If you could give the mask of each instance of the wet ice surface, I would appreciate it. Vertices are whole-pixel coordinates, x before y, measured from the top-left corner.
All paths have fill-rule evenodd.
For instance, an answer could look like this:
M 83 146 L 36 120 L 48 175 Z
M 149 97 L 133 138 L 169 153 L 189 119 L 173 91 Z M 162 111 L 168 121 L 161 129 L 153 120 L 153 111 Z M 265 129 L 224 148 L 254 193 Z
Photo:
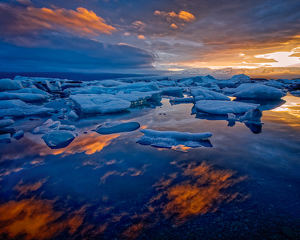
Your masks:
M 41 138 L 42 134 L 36 134 L 26 131 L 41 126 L 49 117 L 40 117 L 16 120 L 14 127 L 22 126 L 25 132 L 24 137 L 19 140 L 11 139 L 11 143 L 0 143 L 0 235 L 5 239 L 114 239 L 218 239 L 222 238 L 241 239 L 299 239 L 300 193 L 299 163 L 300 145 L 300 101 L 297 97 L 289 95 L 283 98 L 286 102 L 265 102 L 261 107 L 263 111 L 261 132 L 252 127 L 253 122 L 236 121 L 230 126 L 227 116 L 211 117 L 192 113 L 193 104 L 187 103 L 171 105 L 168 98 L 163 98 L 161 106 L 132 108 L 129 112 L 110 115 L 89 116 L 72 122 L 76 129 L 76 137 L 66 148 L 50 149 Z M 162 131 L 175 131 L 195 133 L 211 132 L 210 143 L 198 148 L 193 148 L 180 144 L 170 148 L 156 148 L 136 143 L 143 135 L 139 130 L 102 135 L 94 131 L 99 125 L 111 122 L 138 122 L 142 129 L 152 129 Z M 46 130 L 60 128 L 63 124 L 49 121 Z

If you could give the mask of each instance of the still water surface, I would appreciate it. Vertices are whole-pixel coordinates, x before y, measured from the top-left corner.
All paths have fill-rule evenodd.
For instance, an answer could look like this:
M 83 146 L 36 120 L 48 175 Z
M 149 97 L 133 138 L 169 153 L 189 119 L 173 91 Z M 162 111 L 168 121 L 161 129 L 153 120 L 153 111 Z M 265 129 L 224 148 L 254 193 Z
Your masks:
M 81 120 L 75 124 L 80 130 L 79 136 L 66 148 L 54 150 L 48 148 L 38 135 L 27 133 L 21 140 L 0 146 L 0 239 L 222 239 L 300 239 L 300 99 L 292 96 L 285 96 L 285 103 L 275 104 L 263 113 L 263 125 L 261 133 L 255 133 L 241 122 L 232 127 L 227 126 L 227 121 L 200 119 L 191 114 L 192 104 L 170 105 L 168 99 L 163 99 L 162 106 L 154 108 L 135 109 L 126 114 L 98 117 Z M 213 132 L 213 137 L 207 146 L 195 149 L 179 146 L 172 149 L 164 149 L 141 145 L 135 142 L 141 135 L 140 131 L 107 135 L 101 135 L 91 130 L 101 123 L 109 120 L 138 121 L 143 128 L 196 132 Z M 39 120 L 21 122 L 25 128 L 40 124 Z

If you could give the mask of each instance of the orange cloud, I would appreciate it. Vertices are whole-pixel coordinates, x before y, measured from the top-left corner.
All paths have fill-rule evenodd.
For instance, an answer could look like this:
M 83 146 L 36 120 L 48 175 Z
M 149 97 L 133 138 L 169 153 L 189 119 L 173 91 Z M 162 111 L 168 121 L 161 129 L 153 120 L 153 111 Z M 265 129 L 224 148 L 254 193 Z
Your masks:
M 0 4 L 0 14 L 4 14 L 10 16 L 12 21 L 6 23 L 3 30 L 11 34 L 29 33 L 33 31 L 41 30 L 45 29 L 61 31 L 65 31 L 75 33 L 82 35 L 89 35 L 110 34 L 117 29 L 113 26 L 106 24 L 104 19 L 96 15 L 96 13 L 88 10 L 82 7 L 79 7 L 75 10 L 70 10 L 63 8 L 56 8 L 52 9 L 48 8 L 38 8 L 30 6 L 24 7 L 14 7 L 7 4 Z
M 168 12 L 156 10 L 154 13 L 154 15 L 166 17 L 168 21 L 168 18 L 173 18 L 178 20 L 182 20 L 186 22 L 190 22 L 195 20 L 196 19 L 194 15 L 192 13 L 185 11 L 181 10 L 178 14 L 175 12 L 174 11 Z

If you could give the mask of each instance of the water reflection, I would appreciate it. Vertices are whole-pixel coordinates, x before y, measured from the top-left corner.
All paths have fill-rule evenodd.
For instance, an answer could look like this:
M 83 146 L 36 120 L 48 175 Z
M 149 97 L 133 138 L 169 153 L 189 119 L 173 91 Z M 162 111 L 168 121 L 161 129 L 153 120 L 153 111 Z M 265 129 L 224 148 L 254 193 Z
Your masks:
M 199 166 L 196 163 L 184 164 L 173 163 L 181 170 L 180 174 L 176 172 L 161 179 L 153 185 L 156 193 L 146 204 L 147 210 L 131 218 L 136 222 L 124 231 L 123 235 L 128 238 L 133 239 L 137 238 L 144 229 L 151 228 L 163 218 L 170 220 L 173 224 L 178 225 L 182 224 L 191 218 L 194 217 L 217 211 L 222 204 L 236 200 L 243 201 L 247 197 L 236 190 L 231 189 L 237 184 L 245 180 L 247 178 L 236 176 L 236 172 L 229 170 L 223 170 L 217 169 L 203 161 Z
M 21 142 L 17 152 L 14 151 L 15 146 L 11 145 L 7 145 L 7 147 L 1 155 L 0 160 L 9 159 L 18 159 L 27 157 L 32 156 L 36 156 L 59 155 L 65 156 L 80 153 L 84 153 L 90 155 L 101 151 L 106 147 L 110 145 L 112 141 L 120 136 L 119 134 L 104 135 L 100 135 L 96 132 L 92 132 L 87 134 L 83 134 L 75 138 L 75 139 L 71 144 L 64 148 L 58 149 L 51 149 L 41 140 L 39 136 L 28 134 Z
M 286 124 L 291 127 L 295 128 L 299 128 L 300 126 L 300 98 L 289 95 L 284 97 L 285 103 L 282 105 L 275 108 L 268 112 L 264 115 L 264 119 L 269 120 L 267 121 L 278 123 L 282 123 Z
M 0 233 L 10 239 L 14 238 L 27 239 L 50 239 L 67 230 L 69 234 L 74 234 L 81 225 L 84 217 L 84 208 L 69 214 L 62 220 L 64 216 L 64 212 L 55 210 L 54 205 L 55 201 L 30 198 L 18 201 L 12 200 L 0 205 L 0 225 L 1 223 Z

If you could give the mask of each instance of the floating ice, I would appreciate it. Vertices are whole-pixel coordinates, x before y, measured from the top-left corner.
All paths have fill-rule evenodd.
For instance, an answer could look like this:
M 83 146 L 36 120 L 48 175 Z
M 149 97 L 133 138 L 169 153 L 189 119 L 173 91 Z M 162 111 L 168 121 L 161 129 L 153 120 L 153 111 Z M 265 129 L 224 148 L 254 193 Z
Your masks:
M 53 109 L 35 105 L 27 104 L 24 102 L 20 100 L 0 100 L 0 117 L 4 117 L 6 116 L 18 118 L 19 117 L 23 117 L 37 115 L 47 115 L 52 114 L 54 110 Z
M 204 145 L 203 141 L 208 140 L 212 135 L 213 134 L 208 132 L 204 133 L 191 133 L 187 132 L 165 131 L 159 131 L 148 129 L 144 129 L 140 131 L 144 134 L 137 142 L 144 145 L 150 145 L 156 147 L 173 148 L 171 147 L 182 145 L 193 148 L 202 146 Z
M 295 90 L 297 91 L 291 91 L 290 93 L 295 96 L 298 97 L 300 97 L 300 90 Z
M 17 131 L 17 132 L 13 134 L 13 138 L 15 138 L 17 140 L 21 139 L 24 135 L 24 131 L 22 130 L 21 130 Z
M 175 97 L 174 97 L 169 100 L 171 104 L 175 104 L 186 103 L 192 103 L 194 102 L 194 98 L 190 97 L 181 98 Z
M 72 132 L 63 130 L 58 130 L 45 134 L 42 138 L 49 148 L 54 149 L 63 148 L 67 146 L 74 140 L 75 136 Z
M 16 80 L 6 79 L 0 79 L 0 91 L 15 90 L 17 90 L 23 88 L 23 87 L 20 81 Z
M 7 100 L 18 99 L 27 102 L 42 102 L 48 100 L 48 96 L 40 94 L 30 93 L 12 92 L 0 92 L 0 100 Z
M 260 106 L 257 104 L 246 103 L 233 101 L 229 101 L 211 100 L 201 100 L 203 101 L 198 101 L 195 105 L 196 110 L 202 112 L 211 114 L 222 115 L 227 115 L 228 113 L 241 114 L 242 114 L 252 109 L 255 109 Z
M 232 95 L 240 99 L 248 99 L 267 100 L 275 100 L 279 99 L 285 95 L 285 93 L 279 89 L 261 84 L 243 84 L 238 87 L 236 92 Z
M 99 95 L 95 94 L 76 94 L 78 95 L 73 95 L 70 97 L 75 103 L 79 112 L 83 115 L 104 114 L 110 113 L 114 113 L 124 111 L 130 108 L 131 102 L 126 100 L 123 100 L 118 98 L 113 95 L 107 94 L 103 94 Z
M 161 89 L 162 93 L 162 95 L 172 96 L 176 96 L 175 97 L 177 96 L 179 97 L 183 96 L 183 89 L 180 87 L 166 87 Z
M 137 122 L 127 122 L 125 123 L 109 123 L 101 125 L 96 129 L 96 133 L 97 132 L 101 134 L 109 134 L 123 132 L 128 132 L 133 131 L 139 128 L 140 126 L 141 125 Z
M 195 101 L 204 100 L 219 100 L 230 101 L 230 98 L 220 93 L 205 89 L 201 88 L 195 88 L 191 90 L 192 97 L 193 95 L 195 99 Z

